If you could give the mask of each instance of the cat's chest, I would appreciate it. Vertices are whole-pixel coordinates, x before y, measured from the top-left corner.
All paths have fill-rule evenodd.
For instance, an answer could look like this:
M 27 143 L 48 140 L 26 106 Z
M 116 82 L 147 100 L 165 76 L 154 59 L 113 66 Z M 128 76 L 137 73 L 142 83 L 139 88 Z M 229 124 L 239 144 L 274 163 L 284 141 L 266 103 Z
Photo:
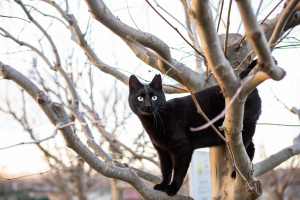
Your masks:
M 169 148 L 172 143 L 173 138 L 169 131 L 167 129 L 166 132 L 163 128 L 159 128 L 155 129 L 154 128 L 150 130 L 145 129 L 149 136 L 153 145 L 160 147 L 164 149 L 169 149 Z

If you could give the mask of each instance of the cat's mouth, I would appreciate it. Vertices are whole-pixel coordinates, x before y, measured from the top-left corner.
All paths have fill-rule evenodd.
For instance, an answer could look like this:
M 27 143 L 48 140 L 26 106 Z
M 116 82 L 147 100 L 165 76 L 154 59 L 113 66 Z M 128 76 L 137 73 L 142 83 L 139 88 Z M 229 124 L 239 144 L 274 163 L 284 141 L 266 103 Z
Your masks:
M 148 110 L 140 110 L 140 112 L 142 115 L 146 115 L 150 116 L 154 115 L 155 111 L 154 109 L 150 109 Z

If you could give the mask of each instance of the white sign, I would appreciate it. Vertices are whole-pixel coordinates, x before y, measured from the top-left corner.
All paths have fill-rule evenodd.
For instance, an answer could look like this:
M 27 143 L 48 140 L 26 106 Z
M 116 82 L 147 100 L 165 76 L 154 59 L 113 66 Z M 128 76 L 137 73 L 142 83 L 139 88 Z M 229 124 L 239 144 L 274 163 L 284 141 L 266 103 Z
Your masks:
M 192 160 L 190 164 L 189 178 L 189 182 L 190 196 L 196 200 L 211 200 L 211 184 L 209 154 L 209 152 L 205 152 L 197 150 L 193 152 L 193 155 Z

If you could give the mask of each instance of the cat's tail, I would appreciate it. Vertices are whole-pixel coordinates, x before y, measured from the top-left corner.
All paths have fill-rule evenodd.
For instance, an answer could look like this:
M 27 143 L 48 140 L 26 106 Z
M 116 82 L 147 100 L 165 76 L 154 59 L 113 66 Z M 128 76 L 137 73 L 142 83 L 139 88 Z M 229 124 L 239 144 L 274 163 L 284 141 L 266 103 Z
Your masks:
M 242 79 L 247 76 L 250 72 L 257 64 L 257 59 L 253 60 L 247 68 L 248 69 L 246 69 L 239 74 L 240 79 Z M 273 56 L 273 58 L 277 66 L 277 62 Z

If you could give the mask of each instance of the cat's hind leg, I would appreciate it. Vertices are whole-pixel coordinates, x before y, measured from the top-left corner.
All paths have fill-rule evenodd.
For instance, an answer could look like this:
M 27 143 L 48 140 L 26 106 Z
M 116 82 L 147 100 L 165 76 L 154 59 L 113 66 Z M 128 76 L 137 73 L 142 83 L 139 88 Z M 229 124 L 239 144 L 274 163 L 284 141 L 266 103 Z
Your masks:
M 160 184 L 156 184 L 154 187 L 155 190 L 164 191 L 166 190 L 166 186 L 168 186 L 171 180 L 173 167 L 173 163 L 172 158 L 169 152 L 162 149 L 160 147 L 154 146 L 157 151 L 159 157 L 161 170 L 162 176 L 162 181 Z
M 174 195 L 178 192 L 182 185 L 182 184 L 187 172 L 192 156 L 193 150 L 187 149 L 178 152 L 170 154 L 172 155 L 172 157 L 174 165 L 174 173 L 172 183 L 166 187 L 166 192 L 169 196 L 173 196 Z
M 253 161 L 254 156 L 255 152 L 255 149 L 253 141 L 252 140 L 246 149 L 246 151 L 251 161 Z

